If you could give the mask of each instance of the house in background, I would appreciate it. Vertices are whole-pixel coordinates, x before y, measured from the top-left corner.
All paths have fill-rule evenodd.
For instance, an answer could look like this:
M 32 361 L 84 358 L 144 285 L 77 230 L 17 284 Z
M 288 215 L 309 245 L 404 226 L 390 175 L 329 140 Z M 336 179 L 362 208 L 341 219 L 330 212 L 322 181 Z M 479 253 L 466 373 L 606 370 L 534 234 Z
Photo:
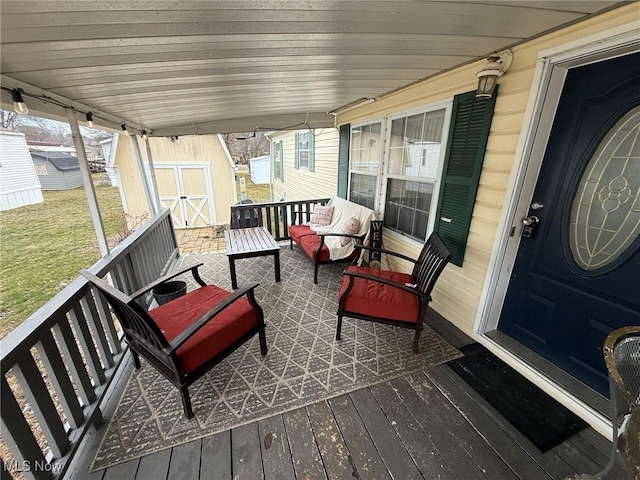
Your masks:
M 118 179 L 118 171 L 115 165 L 115 154 L 117 150 L 119 135 L 115 134 L 111 137 L 100 141 L 101 155 L 105 162 L 105 170 L 108 175 L 110 185 L 114 187 L 118 187 L 120 183 Z
M 271 183 L 271 157 L 268 155 L 263 155 L 265 156 L 256 157 L 249 160 L 250 170 L 250 175 L 251 181 L 255 184 L 267 184 Z
M 80 187 L 83 185 L 78 159 L 69 153 L 52 151 L 39 151 L 31 148 L 31 156 L 43 191 L 44 190 L 68 190 Z
M 148 138 L 161 207 L 170 209 L 173 222 L 175 228 L 188 228 L 227 224 L 230 220 L 230 208 L 237 200 L 234 164 L 222 135 L 204 135 L 182 136 L 173 139 L 161 137 Z M 115 156 L 112 167 L 107 159 L 107 167 L 116 169 L 123 205 L 127 214 L 133 218 L 140 218 L 149 213 L 145 192 L 139 188 L 141 183 L 140 172 L 132 144 L 130 138 L 122 137 L 114 141 L 109 152 Z M 150 175 L 149 162 L 146 156 L 146 149 L 142 143 L 141 148 L 146 173 Z
M 25 139 L 25 135 L 21 133 L 5 131 L 0 131 L 0 212 L 23 206 L 44 202 L 40 183 Z
M 273 200 L 278 201 L 282 200 L 291 201 L 315 198 L 326 198 L 336 195 L 337 189 L 338 155 L 339 133 L 334 127 L 318 129 L 291 131 L 282 131 L 269 135 L 271 150 L 273 194 Z

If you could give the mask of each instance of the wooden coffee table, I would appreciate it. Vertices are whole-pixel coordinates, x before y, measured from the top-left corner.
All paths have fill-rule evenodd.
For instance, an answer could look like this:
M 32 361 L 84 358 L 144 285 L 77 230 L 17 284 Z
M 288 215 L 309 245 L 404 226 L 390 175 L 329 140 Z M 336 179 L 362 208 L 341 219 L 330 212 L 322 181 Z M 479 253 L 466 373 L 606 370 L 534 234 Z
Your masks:
M 228 256 L 231 276 L 232 288 L 237 289 L 237 282 L 235 264 L 236 259 L 248 258 L 269 255 L 274 255 L 275 281 L 280 283 L 280 247 L 273 237 L 265 227 L 255 227 L 253 228 L 246 228 L 225 230 L 226 255 Z

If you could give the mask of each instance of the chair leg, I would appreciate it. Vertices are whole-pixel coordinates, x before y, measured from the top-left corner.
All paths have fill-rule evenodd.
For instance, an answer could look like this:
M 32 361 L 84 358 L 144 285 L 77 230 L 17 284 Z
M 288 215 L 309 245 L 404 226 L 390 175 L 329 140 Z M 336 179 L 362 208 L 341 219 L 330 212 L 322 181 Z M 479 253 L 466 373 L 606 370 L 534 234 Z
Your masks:
M 263 327 L 259 332 L 259 338 L 261 354 L 263 357 L 266 356 L 268 349 L 266 339 L 265 329 Z
M 413 352 L 417 354 L 418 352 L 419 354 L 419 340 L 421 332 L 421 330 L 416 330 L 414 335 L 413 348 Z
M 188 387 L 184 386 L 180 388 L 180 390 L 184 412 L 187 419 L 189 419 L 194 416 L 191 403 L 190 396 L 188 391 Z
M 315 263 L 314 266 L 314 284 L 318 284 L 318 263 Z
M 141 367 L 140 359 L 138 353 L 132 350 L 131 350 L 133 358 L 135 368 L 138 369 L 142 368 Z
M 342 316 L 343 315 L 338 315 L 336 331 L 336 334 L 335 339 L 340 341 L 341 337 L 342 317 Z

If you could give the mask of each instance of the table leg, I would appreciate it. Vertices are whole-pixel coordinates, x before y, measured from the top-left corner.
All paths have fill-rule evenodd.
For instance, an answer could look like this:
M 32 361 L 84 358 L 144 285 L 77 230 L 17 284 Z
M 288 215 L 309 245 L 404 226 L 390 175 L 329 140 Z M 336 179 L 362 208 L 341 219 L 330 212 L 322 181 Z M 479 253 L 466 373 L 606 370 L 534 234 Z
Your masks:
M 229 257 L 229 262 L 230 272 L 232 287 L 234 290 L 238 288 L 237 283 L 236 274 L 235 263 L 235 259 L 231 257 Z
M 281 278 L 280 265 L 280 252 L 279 250 L 274 254 L 274 258 L 275 278 L 276 282 L 280 282 Z

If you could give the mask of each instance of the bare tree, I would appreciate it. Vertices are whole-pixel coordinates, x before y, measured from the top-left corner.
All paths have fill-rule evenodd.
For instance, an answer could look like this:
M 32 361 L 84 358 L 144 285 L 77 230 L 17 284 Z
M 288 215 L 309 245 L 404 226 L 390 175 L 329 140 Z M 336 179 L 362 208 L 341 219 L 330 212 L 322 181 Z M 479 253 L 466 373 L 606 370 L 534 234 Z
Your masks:
M 15 112 L 10 111 L 0 110 L 0 115 L 1 127 L 6 129 L 15 130 L 17 122 L 19 118 L 19 114 Z
M 250 159 L 270 153 L 270 143 L 263 132 L 246 132 L 242 133 L 235 133 L 223 135 L 233 159 L 239 164 L 247 164 Z

